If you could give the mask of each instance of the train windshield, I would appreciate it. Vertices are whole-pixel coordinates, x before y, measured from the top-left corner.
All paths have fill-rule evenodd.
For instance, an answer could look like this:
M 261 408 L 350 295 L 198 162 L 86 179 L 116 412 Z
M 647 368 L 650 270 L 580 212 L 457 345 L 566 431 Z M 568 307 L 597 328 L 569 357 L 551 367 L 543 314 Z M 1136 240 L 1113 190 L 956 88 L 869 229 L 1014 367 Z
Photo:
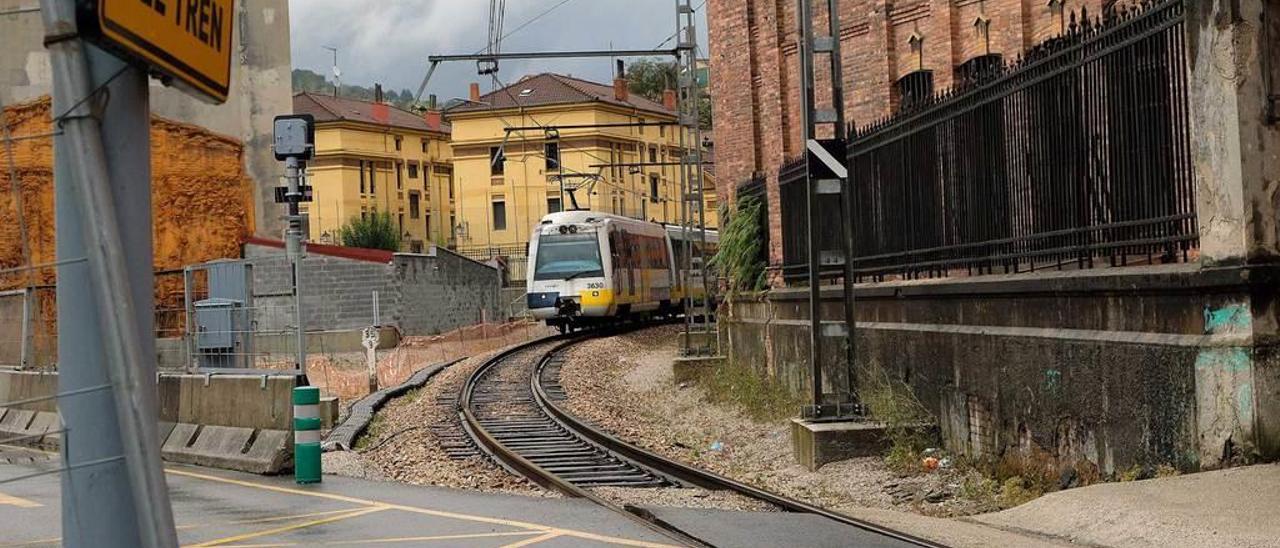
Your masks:
M 598 241 L 595 233 L 582 233 L 578 234 L 543 234 L 538 241 L 534 280 L 542 280 L 573 279 L 587 277 L 603 277 L 603 270 Z

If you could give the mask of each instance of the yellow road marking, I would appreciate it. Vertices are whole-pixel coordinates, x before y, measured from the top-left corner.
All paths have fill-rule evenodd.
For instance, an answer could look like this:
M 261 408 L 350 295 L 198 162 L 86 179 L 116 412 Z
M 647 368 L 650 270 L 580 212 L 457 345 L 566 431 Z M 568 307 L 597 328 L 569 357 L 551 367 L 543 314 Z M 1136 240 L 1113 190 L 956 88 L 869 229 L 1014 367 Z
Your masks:
M 501 548 L 520 548 L 563 536 L 561 532 L 549 532 L 547 533 L 536 537 L 505 545 Z
M 262 537 L 339 521 L 353 518 L 390 509 L 382 506 L 372 506 L 329 517 L 275 528 L 261 531 L 226 537 L 194 545 L 196 547 L 221 546 L 245 540 Z
M 0 492 L 0 505 L 9 505 L 24 508 L 38 508 L 44 506 L 39 503 Z
M 318 544 L 329 545 L 361 545 L 377 543 L 394 543 L 419 542 L 445 540 L 473 539 L 497 537 L 537 535 L 541 531 L 517 531 L 513 532 L 478 533 L 429 536 L 406 537 L 348 541 L 341 541 L 321 542 Z
M 555 532 L 572 537 L 606 543 L 645 548 L 675 548 L 673 545 L 613 537 L 580 531 L 553 527 L 535 523 L 442 511 L 376 501 L 329 493 L 310 491 L 273 485 L 263 484 L 175 469 L 165 469 L 168 474 L 256 489 L 344 502 L 385 509 L 393 509 L 407 512 L 466 521 L 503 525 L 548 533 Z
M 342 509 L 309 513 L 277 516 L 232 521 L 216 523 L 180 525 L 175 528 L 181 530 L 186 530 L 210 527 L 217 527 L 229 525 L 238 525 L 255 524 L 306 518 L 339 514 L 353 511 L 359 508 L 346 508 Z

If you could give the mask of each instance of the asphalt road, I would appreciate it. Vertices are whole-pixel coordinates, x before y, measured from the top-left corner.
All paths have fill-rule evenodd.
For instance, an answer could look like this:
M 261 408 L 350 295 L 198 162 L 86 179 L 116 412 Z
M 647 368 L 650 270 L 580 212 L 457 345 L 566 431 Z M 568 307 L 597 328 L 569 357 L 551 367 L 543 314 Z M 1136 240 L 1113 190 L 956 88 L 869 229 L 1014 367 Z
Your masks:
M 673 541 L 625 517 L 580 500 L 491 494 L 326 476 L 323 484 L 298 486 L 288 477 L 266 477 L 171 464 L 166 470 L 180 541 L 185 546 L 364 546 L 368 545 L 501 547 L 506 546 L 667 546 Z M 864 532 L 803 515 L 654 508 L 655 514 L 718 546 L 893 546 Z M 58 467 L 57 455 L 0 447 L 0 547 L 60 545 L 59 476 L 54 474 L 8 483 L 3 480 Z

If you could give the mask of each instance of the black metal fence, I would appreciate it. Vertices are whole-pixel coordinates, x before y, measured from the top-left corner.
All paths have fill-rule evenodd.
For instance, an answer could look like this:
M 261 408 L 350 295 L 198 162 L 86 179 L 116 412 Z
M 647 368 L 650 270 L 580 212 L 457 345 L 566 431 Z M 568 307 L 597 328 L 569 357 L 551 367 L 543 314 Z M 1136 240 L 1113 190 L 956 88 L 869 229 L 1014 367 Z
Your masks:
M 852 131 L 848 151 L 855 229 L 854 269 L 860 277 L 902 276 L 909 278 L 964 273 L 1014 272 L 1044 268 L 1089 268 L 1098 260 L 1114 265 L 1185 260 L 1198 243 L 1187 111 L 1186 55 L 1182 0 L 1157 0 L 1135 10 L 1108 13 L 1100 19 L 1073 16 L 1067 34 L 1045 42 L 1015 62 L 968 76 L 963 86 L 910 105 L 892 117 Z M 804 186 L 780 176 L 784 229 L 784 273 L 804 276 Z M 822 222 L 823 249 L 839 249 L 839 210 L 814 216 Z

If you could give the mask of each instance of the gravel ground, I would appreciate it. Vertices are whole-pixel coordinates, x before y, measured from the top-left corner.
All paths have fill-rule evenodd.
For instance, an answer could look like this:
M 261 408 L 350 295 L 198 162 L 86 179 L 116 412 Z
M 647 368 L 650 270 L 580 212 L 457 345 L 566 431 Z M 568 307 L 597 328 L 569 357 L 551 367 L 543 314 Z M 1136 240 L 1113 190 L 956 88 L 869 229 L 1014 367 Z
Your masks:
M 707 403 L 696 386 L 673 387 L 670 364 L 676 353 L 676 326 L 667 326 L 616 337 L 585 342 L 570 349 L 561 379 L 569 398 L 567 409 L 633 443 L 663 455 L 817 505 L 835 509 L 862 507 L 915 512 L 933 516 L 973 514 L 973 503 L 955 498 L 960 478 L 952 471 L 903 477 L 887 469 L 880 458 L 868 457 L 828 464 L 815 474 L 796 465 L 792 453 L 788 422 L 764 424 L 755 422 L 734 410 Z
M 418 485 L 427 485 L 534 496 L 557 496 L 510 474 L 479 457 L 457 460 L 449 458 L 441 444 L 443 433 L 460 433 L 460 424 L 452 405 L 464 381 L 490 354 L 484 354 L 464 361 L 441 372 L 424 387 L 392 401 L 377 416 L 359 453 L 366 466 L 364 470 L 354 470 L 358 473 L 376 473 L 387 480 Z

